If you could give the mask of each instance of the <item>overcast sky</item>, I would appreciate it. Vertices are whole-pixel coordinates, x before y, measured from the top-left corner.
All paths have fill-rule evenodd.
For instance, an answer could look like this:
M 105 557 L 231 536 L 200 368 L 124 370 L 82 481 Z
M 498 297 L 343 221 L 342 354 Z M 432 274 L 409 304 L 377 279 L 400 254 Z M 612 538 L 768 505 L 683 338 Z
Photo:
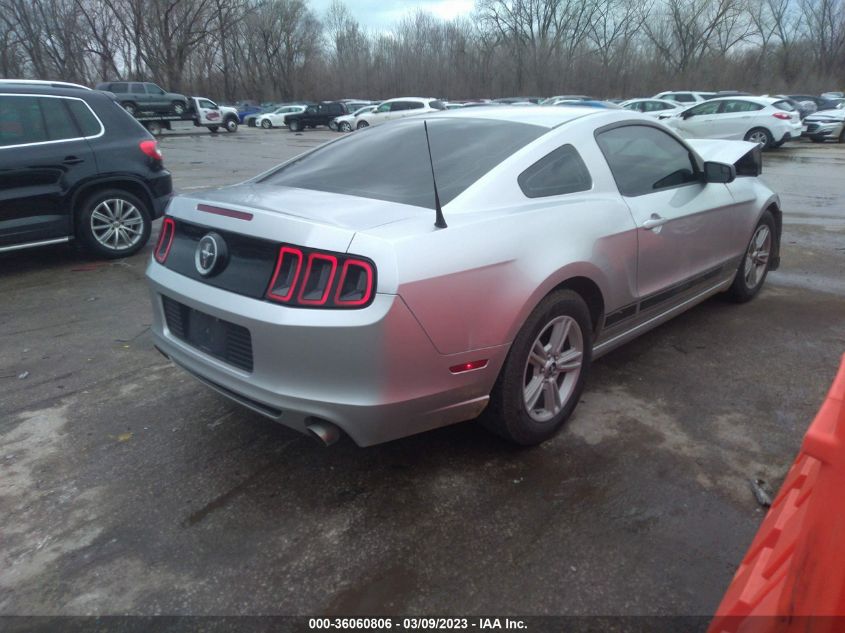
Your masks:
M 391 27 L 404 16 L 415 11 L 419 8 L 446 19 L 469 14 L 472 10 L 474 5 L 473 0 L 345 0 L 345 4 L 353 15 L 363 27 L 375 30 L 387 29 Z M 318 15 L 322 16 L 332 0 L 309 0 L 309 4 Z

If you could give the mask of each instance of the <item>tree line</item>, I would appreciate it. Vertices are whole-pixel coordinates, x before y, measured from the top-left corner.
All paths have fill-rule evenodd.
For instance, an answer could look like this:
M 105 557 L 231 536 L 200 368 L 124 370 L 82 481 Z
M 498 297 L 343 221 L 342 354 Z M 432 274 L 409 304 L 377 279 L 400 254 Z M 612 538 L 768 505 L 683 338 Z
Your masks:
M 845 88 L 845 0 L 476 0 L 473 14 L 448 21 L 422 11 L 410 14 L 386 30 L 366 29 L 355 15 L 354 5 L 337 0 L 320 15 L 304 0 L 0 0 L 0 77 L 52 79 L 93 85 L 104 80 L 149 80 L 171 91 L 208 96 L 223 101 L 352 98 L 385 98 L 408 95 L 461 99 L 507 96 L 545 96 L 578 93 L 610 98 L 648 95 L 667 89 L 736 89 L 759 93 L 834 90 Z

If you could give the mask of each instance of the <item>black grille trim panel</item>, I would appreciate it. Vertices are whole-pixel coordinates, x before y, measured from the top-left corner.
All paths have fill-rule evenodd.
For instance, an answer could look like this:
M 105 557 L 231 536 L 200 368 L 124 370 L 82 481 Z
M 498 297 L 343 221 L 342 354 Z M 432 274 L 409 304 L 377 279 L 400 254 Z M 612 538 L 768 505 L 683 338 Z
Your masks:
M 247 328 L 212 316 L 184 305 L 166 296 L 162 296 L 163 309 L 167 326 L 173 336 L 198 350 L 208 354 L 239 369 L 249 372 L 253 371 L 253 353 L 251 335 Z M 191 324 L 197 317 L 213 322 L 216 335 L 212 345 L 197 345 L 198 338 L 196 333 L 191 332 Z

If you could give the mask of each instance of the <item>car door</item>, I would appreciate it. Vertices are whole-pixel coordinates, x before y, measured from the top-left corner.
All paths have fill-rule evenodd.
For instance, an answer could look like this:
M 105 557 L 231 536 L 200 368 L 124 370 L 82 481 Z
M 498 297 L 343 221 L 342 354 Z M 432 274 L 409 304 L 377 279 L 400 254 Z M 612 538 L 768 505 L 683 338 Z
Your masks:
M 147 101 L 150 107 L 156 110 L 165 111 L 170 111 L 170 104 L 166 96 L 166 92 L 161 88 L 155 84 L 151 83 L 144 84 L 147 97 Z
M 91 149 L 66 103 L 68 99 L 55 97 L 1 94 L 0 99 L 0 247 L 65 237 L 73 234 L 71 212 L 68 206 L 68 195 L 72 186 L 97 173 L 97 166 Z
M 723 101 L 718 117 L 718 126 L 719 134 L 717 138 L 737 140 L 742 140 L 747 132 L 755 126 L 754 120 L 757 115 L 757 111 L 762 110 L 764 106 L 747 100 L 736 99 Z
M 417 101 L 409 101 L 404 103 L 404 109 L 400 111 L 399 118 L 402 118 L 415 115 L 420 114 L 426 109 L 424 103 Z
M 136 103 L 139 110 L 146 111 L 150 109 L 150 98 L 143 83 L 135 82 L 129 83 L 128 92 L 129 90 L 128 98 Z
M 389 120 L 393 102 L 384 102 L 377 107 L 374 112 L 369 114 L 364 117 L 370 125 L 377 125 Z
M 196 99 L 199 120 L 202 125 L 212 124 L 210 125 L 220 124 L 222 120 L 222 116 L 218 105 L 210 100 L 206 99 Z
M 671 300 L 673 288 L 681 292 L 712 282 L 714 271 L 729 264 L 735 256 L 732 245 L 722 240 L 725 230 L 733 225 L 731 218 L 735 205 L 727 185 L 704 182 L 695 156 L 688 148 L 669 133 L 657 127 L 644 124 L 616 124 L 598 131 L 596 139 L 616 182 L 619 192 L 630 209 L 637 227 L 637 246 L 638 256 L 637 289 L 640 299 L 649 298 L 655 305 L 664 299 Z
M 684 138 L 719 138 L 720 131 L 718 124 L 719 110 L 722 102 L 716 101 L 709 101 L 687 108 L 674 122 L 674 126 Z

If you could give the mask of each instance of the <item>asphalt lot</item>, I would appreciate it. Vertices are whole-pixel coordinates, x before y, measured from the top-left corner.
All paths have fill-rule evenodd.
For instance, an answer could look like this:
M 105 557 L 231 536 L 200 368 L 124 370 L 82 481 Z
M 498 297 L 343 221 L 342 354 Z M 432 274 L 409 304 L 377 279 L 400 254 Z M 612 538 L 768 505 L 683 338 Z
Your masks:
M 67 246 L 6 254 L 0 264 L 0 614 L 710 614 L 716 606 L 763 515 L 748 486 L 751 478 L 767 479 L 777 489 L 832 379 L 845 345 L 845 178 L 845 146 L 793 143 L 765 155 L 764 179 L 782 195 L 785 217 L 781 270 L 771 275 L 760 297 L 741 307 L 715 298 L 598 361 L 575 417 L 561 436 L 534 450 L 517 450 L 468 423 L 362 450 L 345 440 L 329 449 L 222 399 L 164 360 L 151 346 L 149 300 L 143 274 L 153 245 L 127 261 L 99 263 Z M 299 135 L 242 128 L 237 134 L 174 134 L 161 140 L 167 164 L 180 191 L 240 181 L 337 134 L 316 130 Z

